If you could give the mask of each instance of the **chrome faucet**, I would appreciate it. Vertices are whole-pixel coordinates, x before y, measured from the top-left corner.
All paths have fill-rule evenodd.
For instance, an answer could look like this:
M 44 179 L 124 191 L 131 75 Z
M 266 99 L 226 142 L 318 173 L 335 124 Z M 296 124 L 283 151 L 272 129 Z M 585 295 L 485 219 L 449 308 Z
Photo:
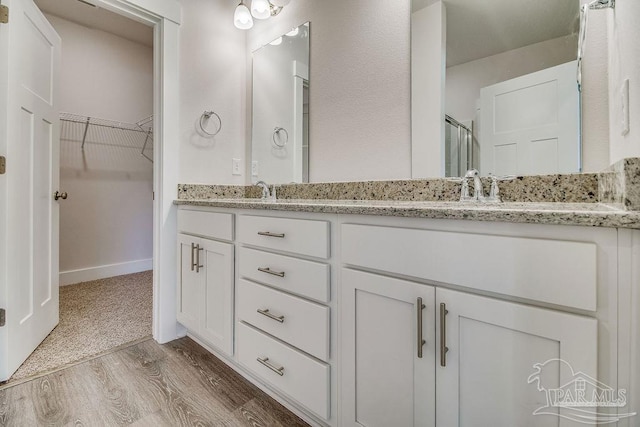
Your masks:
M 268 186 L 265 181 L 259 180 L 255 185 L 260 187 L 262 190 L 262 194 L 261 199 L 264 201 L 270 199 L 271 197 L 270 191 Z
M 467 179 L 473 178 L 474 182 L 474 196 L 466 199 L 467 200 L 485 201 L 485 197 L 484 195 L 482 183 L 480 177 L 479 171 L 475 169 L 472 169 L 467 171 L 464 177 L 464 181 L 462 182 L 467 182 Z M 467 197 L 468 195 L 468 182 L 467 184 Z
M 465 175 L 461 180 L 462 184 L 460 201 L 477 201 L 491 203 L 500 203 L 501 199 L 498 184 L 499 181 L 509 181 L 515 179 L 515 176 L 504 176 L 500 177 L 492 175 L 489 176 L 491 180 L 491 185 L 489 195 L 485 197 L 479 171 L 475 169 L 472 169 L 467 171 Z M 474 195 L 470 197 L 469 190 L 469 179 L 474 179 Z
M 262 193 L 261 200 L 264 201 L 276 201 L 276 187 L 277 186 L 273 185 L 272 186 L 271 192 L 268 185 L 263 181 L 259 181 L 254 184 L 262 189 Z

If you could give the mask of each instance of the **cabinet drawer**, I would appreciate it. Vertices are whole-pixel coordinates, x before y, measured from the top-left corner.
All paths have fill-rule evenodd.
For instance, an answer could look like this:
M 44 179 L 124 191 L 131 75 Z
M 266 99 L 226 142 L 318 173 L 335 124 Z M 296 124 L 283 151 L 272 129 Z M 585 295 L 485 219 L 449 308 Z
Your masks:
M 330 400 L 329 395 L 330 369 L 328 365 L 313 359 L 240 322 L 237 327 L 236 344 L 238 361 L 252 371 L 265 382 L 274 386 L 322 418 L 329 419 L 330 415 Z M 263 360 L 262 364 L 258 359 Z
M 239 280 L 237 295 L 238 318 L 314 356 L 326 361 L 329 356 L 329 308 L 321 305 L 256 284 L 243 280 Z
M 238 240 L 243 243 L 283 251 L 327 259 L 329 255 L 329 222 L 322 221 L 240 215 L 238 219 Z
M 180 209 L 177 214 L 177 218 L 178 232 L 197 235 L 210 238 L 233 241 L 233 214 L 222 213 L 192 210 Z
M 242 247 L 240 251 L 240 263 L 239 271 L 241 276 L 293 293 L 326 303 L 330 301 L 330 265 L 305 260 Z
M 596 311 L 597 259 L 597 244 L 590 242 L 568 241 L 439 231 L 419 229 L 409 229 L 351 224 L 343 224 L 341 230 L 342 263 L 478 289 L 539 301 L 592 311 Z

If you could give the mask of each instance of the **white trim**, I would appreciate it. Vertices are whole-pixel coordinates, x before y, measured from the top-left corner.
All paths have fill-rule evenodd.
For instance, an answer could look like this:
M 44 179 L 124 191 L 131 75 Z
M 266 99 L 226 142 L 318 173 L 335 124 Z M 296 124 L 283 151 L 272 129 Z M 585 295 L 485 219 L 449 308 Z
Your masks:
M 177 24 L 181 24 L 181 6 L 177 1 L 173 0 L 91 0 L 97 6 L 111 11 L 131 19 L 150 25 L 155 25 L 160 19 L 167 19 Z
M 172 204 L 177 194 L 179 155 L 179 25 L 181 21 L 181 6 L 177 0 L 95 0 L 99 6 L 124 16 L 154 27 L 154 164 L 153 249 L 153 338 L 160 343 L 168 342 L 185 333 L 183 328 L 177 323 L 176 316 L 177 250 L 177 234 L 176 207 Z
M 98 266 L 81 269 L 60 272 L 60 278 L 59 285 L 64 286 L 88 281 L 97 280 L 105 278 L 151 270 L 153 266 L 153 259 L 140 260 L 121 263 Z

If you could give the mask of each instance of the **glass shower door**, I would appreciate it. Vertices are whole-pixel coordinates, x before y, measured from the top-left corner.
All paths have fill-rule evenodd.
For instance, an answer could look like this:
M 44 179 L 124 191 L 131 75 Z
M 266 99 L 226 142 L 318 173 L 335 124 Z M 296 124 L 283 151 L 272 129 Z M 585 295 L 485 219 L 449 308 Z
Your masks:
M 447 115 L 445 119 L 445 177 L 456 177 L 463 176 L 467 170 L 475 168 L 477 169 L 478 165 L 477 156 L 474 155 L 474 146 L 472 124 L 470 128 Z

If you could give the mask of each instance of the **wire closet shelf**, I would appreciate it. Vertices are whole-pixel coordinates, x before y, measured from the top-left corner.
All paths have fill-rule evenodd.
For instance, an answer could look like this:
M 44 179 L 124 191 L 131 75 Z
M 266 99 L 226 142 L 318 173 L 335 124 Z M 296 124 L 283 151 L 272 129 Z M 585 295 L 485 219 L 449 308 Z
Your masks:
M 61 139 L 80 143 L 83 150 L 86 144 L 93 144 L 134 149 L 149 161 L 153 162 L 153 115 L 134 123 L 119 122 L 100 118 L 85 116 L 64 112 L 60 114 L 61 126 Z

